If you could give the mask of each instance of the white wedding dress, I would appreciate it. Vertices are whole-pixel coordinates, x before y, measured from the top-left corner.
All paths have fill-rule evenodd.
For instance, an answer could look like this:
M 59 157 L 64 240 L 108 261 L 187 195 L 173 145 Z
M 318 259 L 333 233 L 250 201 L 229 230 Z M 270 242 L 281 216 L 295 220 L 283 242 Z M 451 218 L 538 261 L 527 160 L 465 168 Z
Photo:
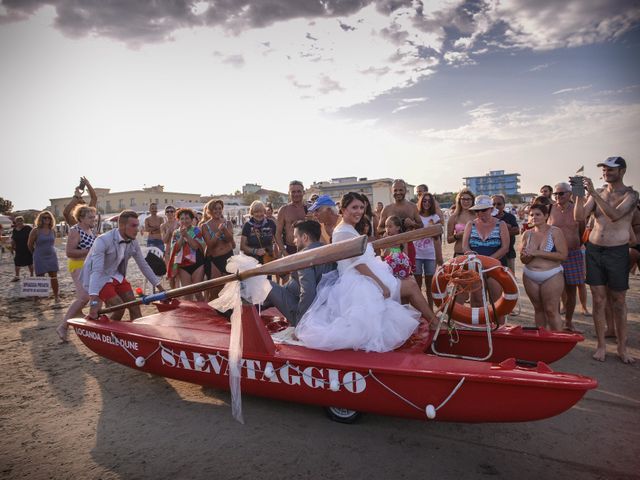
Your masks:
M 338 261 L 338 270 L 324 275 L 318 287 L 317 295 L 312 305 L 304 315 L 296 328 L 295 334 L 307 347 L 324 350 L 349 349 L 382 352 L 390 351 L 402 345 L 412 334 L 418 326 L 420 313 L 411 307 L 400 304 L 400 280 L 394 277 L 390 267 L 381 259 L 375 256 L 370 244 L 363 255 L 354 258 Z M 349 239 L 360 236 L 352 226 L 342 223 L 333 231 L 333 242 Z M 390 298 L 385 299 L 378 284 L 368 276 L 360 274 L 354 267 L 364 263 L 387 287 L 391 293 Z

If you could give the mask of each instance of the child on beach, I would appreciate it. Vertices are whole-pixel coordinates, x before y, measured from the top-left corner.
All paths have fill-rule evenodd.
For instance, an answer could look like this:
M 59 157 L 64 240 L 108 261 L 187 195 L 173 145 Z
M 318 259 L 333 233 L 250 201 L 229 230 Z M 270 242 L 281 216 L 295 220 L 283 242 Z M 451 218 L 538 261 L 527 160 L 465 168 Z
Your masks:
M 413 273 L 408 255 L 404 253 L 407 245 L 403 244 L 399 246 L 389 248 L 382 251 L 382 256 L 387 264 L 392 268 L 393 274 L 396 278 L 403 279 L 410 278 Z M 397 216 L 389 216 L 385 223 L 385 236 L 390 236 L 402 233 L 402 220 Z

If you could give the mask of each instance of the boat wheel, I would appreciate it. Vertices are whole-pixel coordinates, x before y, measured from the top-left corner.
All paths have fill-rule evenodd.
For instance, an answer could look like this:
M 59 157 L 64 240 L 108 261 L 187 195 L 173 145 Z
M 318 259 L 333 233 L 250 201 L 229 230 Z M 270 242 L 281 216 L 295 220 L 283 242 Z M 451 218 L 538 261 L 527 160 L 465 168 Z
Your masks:
M 343 408 L 335 407 L 325 407 L 324 410 L 328 417 L 332 420 L 340 423 L 351 424 L 357 421 L 362 415 L 362 413 L 358 411 Z

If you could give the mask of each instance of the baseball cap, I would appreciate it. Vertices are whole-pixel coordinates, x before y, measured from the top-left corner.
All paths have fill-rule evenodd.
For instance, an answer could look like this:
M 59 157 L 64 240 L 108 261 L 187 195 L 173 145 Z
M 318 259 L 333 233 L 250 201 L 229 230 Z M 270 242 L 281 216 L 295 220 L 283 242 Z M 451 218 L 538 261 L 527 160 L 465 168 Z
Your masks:
M 311 206 L 308 211 L 313 212 L 324 206 L 328 206 L 332 207 L 337 205 L 336 204 L 331 198 L 329 195 L 320 195 L 316 200 Z
M 596 165 L 599 167 L 603 167 L 605 166 L 611 168 L 627 168 L 626 163 L 626 162 L 622 157 L 618 156 L 613 156 L 615 157 L 608 157 L 605 161 L 598 164 Z

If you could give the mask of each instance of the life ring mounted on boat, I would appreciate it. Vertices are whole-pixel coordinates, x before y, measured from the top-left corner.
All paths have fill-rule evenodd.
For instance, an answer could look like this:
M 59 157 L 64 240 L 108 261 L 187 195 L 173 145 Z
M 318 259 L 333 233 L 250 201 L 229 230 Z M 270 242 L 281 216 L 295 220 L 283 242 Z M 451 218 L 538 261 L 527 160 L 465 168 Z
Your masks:
M 487 321 L 487 316 L 485 312 L 489 311 L 489 322 L 496 323 L 498 318 L 508 314 L 516 307 L 519 296 L 518 286 L 513 275 L 508 268 L 503 266 L 498 259 L 480 255 L 464 255 L 452 259 L 437 269 L 432 281 L 432 295 L 435 304 L 439 307 L 446 301 L 451 300 L 449 316 L 456 321 L 472 325 L 485 325 Z M 480 307 L 472 307 L 455 302 L 451 295 L 455 295 L 454 289 L 449 288 L 450 283 L 455 283 L 456 273 L 464 272 L 469 273 L 475 269 L 479 275 L 485 274 L 499 283 L 503 291 L 502 295 L 495 303 L 495 308 L 487 309 Z M 480 278 L 475 278 L 474 282 L 479 282 Z

